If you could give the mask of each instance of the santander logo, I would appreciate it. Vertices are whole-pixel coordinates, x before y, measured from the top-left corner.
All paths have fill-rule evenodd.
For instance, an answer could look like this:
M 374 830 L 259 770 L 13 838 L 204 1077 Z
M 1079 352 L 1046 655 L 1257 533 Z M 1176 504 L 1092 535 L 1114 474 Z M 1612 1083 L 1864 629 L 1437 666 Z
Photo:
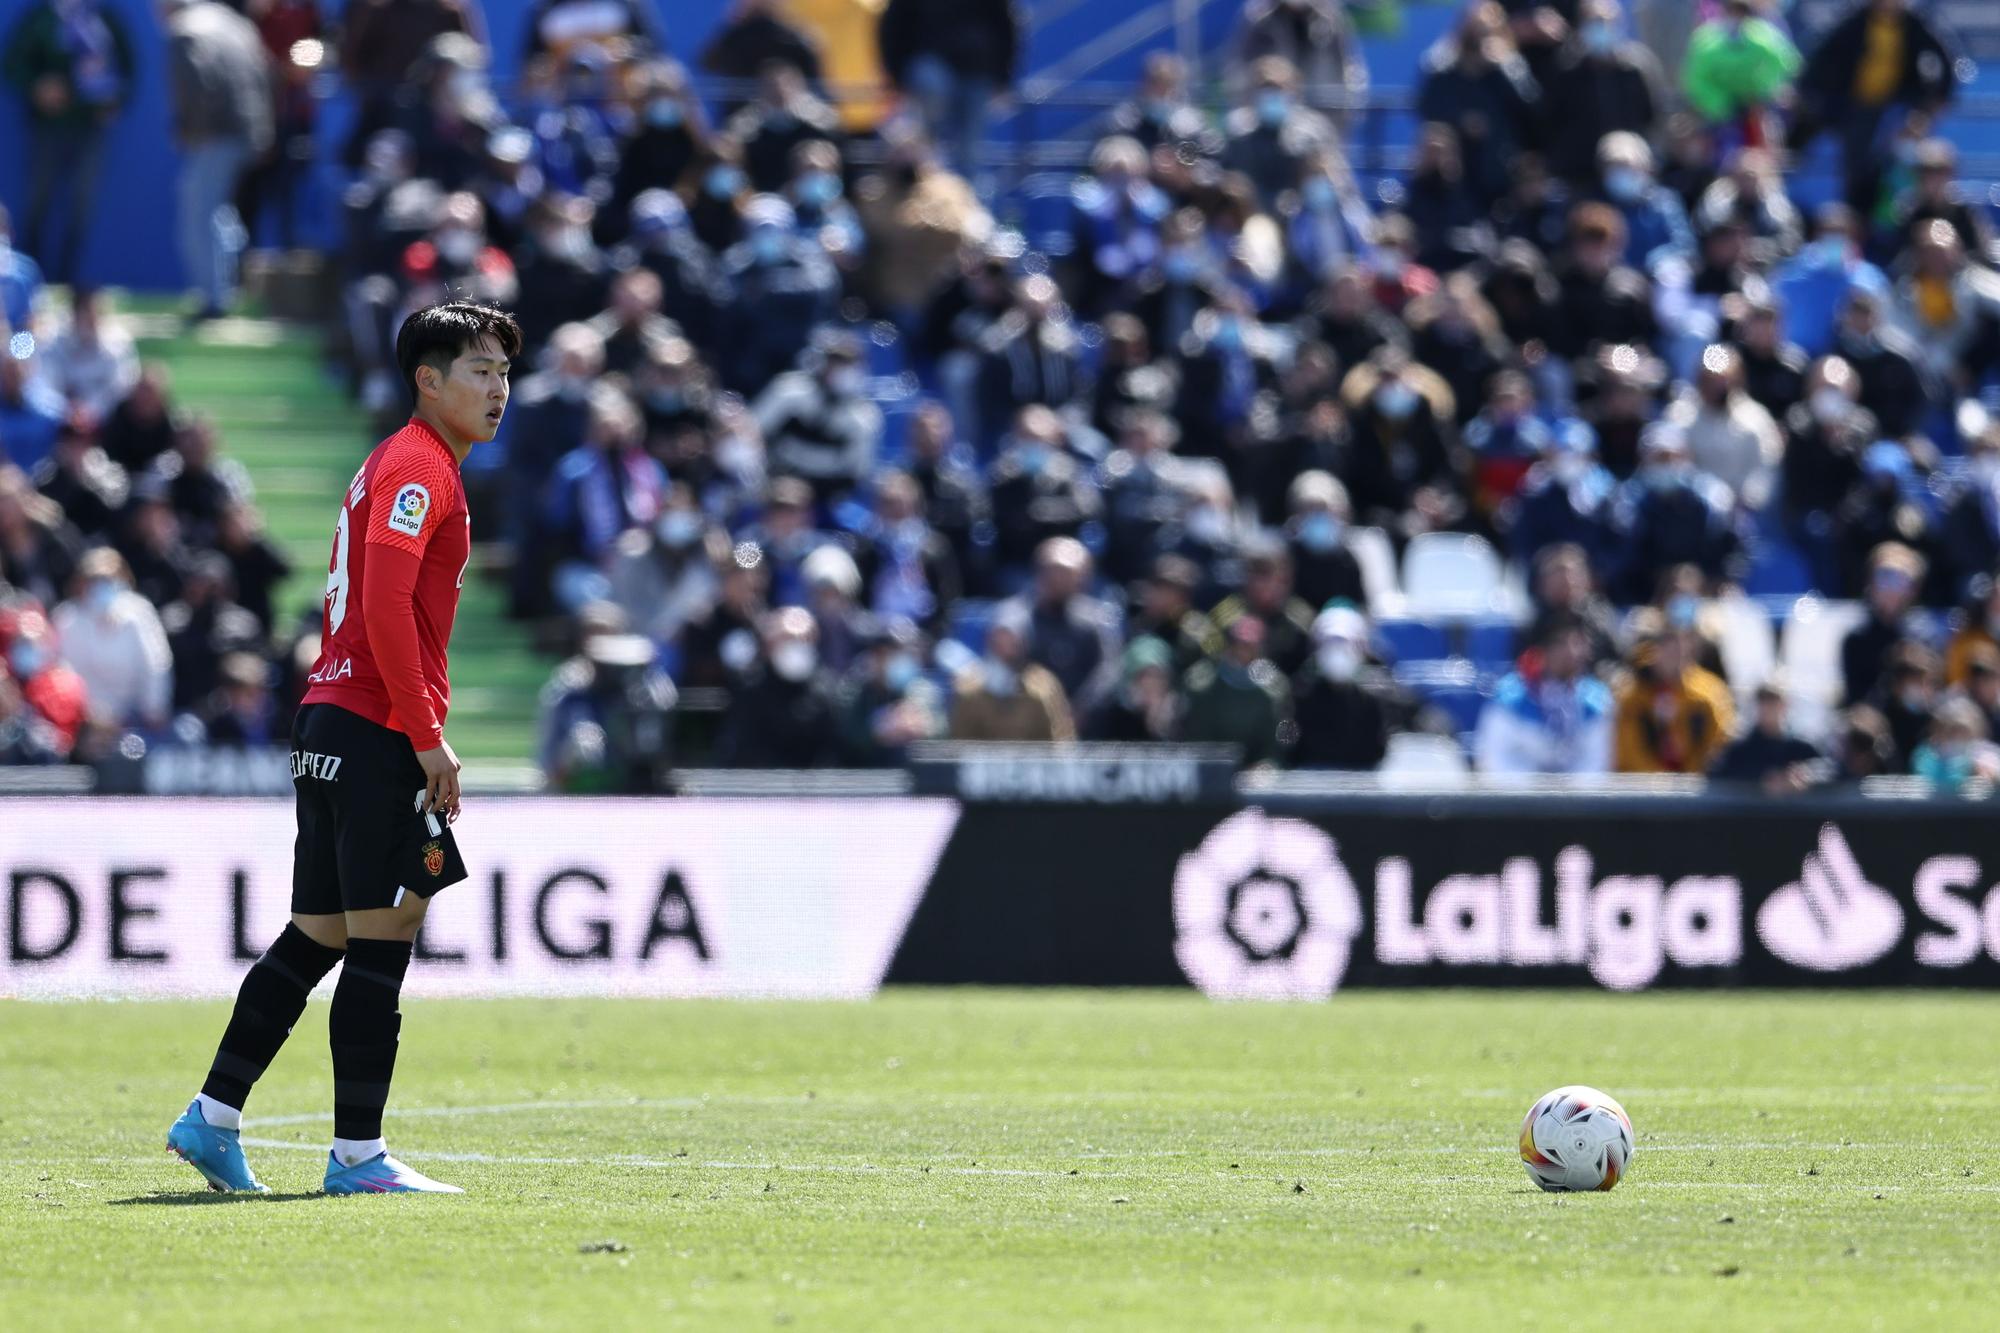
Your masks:
M 1763 904 L 1756 917 L 1758 935 L 1771 954 L 1797 967 L 1830 972 L 1865 966 L 1884 957 L 1902 936 L 1905 914 L 1893 895 L 1867 880 L 1838 826 L 1828 822 L 1821 828 L 1817 849 L 1805 856 L 1799 880 L 1776 890 Z

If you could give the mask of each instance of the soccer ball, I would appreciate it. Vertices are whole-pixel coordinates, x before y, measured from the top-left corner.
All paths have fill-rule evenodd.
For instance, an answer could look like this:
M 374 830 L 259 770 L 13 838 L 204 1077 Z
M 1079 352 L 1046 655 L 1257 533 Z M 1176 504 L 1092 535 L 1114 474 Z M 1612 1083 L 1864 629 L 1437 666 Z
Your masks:
M 1531 1107 L 1522 1124 L 1519 1145 L 1526 1171 L 1544 1191 L 1554 1192 L 1609 1191 L 1626 1172 L 1636 1147 L 1630 1118 L 1617 1100 L 1593 1088 L 1572 1084 L 1542 1095 Z

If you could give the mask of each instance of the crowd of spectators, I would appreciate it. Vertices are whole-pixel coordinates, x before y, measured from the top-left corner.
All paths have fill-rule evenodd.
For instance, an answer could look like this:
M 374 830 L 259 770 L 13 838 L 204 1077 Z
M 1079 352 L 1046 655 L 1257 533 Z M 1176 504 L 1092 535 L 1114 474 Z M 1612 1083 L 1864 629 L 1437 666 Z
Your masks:
M 510 550 L 513 614 L 563 628 L 577 649 L 549 685 L 542 763 L 559 786 L 621 785 L 672 760 L 677 709 L 700 690 L 724 700 L 713 759 L 742 766 L 890 765 L 921 739 L 1224 741 L 1253 764 L 1372 769 L 1400 731 L 1454 729 L 1401 683 L 1373 626 L 1351 534 L 1376 528 L 1395 551 L 1427 532 L 1476 533 L 1529 575 L 1534 614 L 1469 743 L 1490 772 L 1712 772 L 1777 790 L 1876 773 L 1987 774 L 1983 698 L 1998 703 L 2000 431 L 1978 404 L 2000 370 L 2000 284 L 1986 209 L 1958 186 L 1955 150 L 1932 129 L 1966 67 L 1948 33 L 1900 0 L 1871 0 L 1802 54 L 1772 5 L 1725 0 L 1662 65 L 1616 0 L 1469 4 L 1417 73 L 1418 135 L 1407 172 L 1360 173 L 1348 155 L 1353 108 L 1369 86 L 1364 47 L 1341 0 L 1255 0 L 1211 82 L 1160 52 L 1129 100 L 1109 112 L 1060 220 L 1016 230 L 978 156 L 986 119 L 1014 82 L 1019 19 L 1006 0 L 890 0 L 879 16 L 742 0 L 704 48 L 708 85 L 663 53 L 652 5 L 542 3 L 519 84 L 496 87 L 475 8 L 456 0 L 356 1 L 337 56 L 359 102 L 339 261 L 354 390 L 387 423 L 401 413 L 389 351 L 401 315 L 452 291 L 516 310 L 529 346 L 501 440 L 467 464 L 478 537 Z M 1797 551 L 1818 591 L 1871 608 L 1846 655 L 1845 707 L 1828 738 L 1791 736 L 1783 681 L 1725 680 L 1706 620 L 1767 546 Z M 1838 198 L 1807 209 L 1788 194 L 1791 155 L 1823 134 L 1839 143 Z

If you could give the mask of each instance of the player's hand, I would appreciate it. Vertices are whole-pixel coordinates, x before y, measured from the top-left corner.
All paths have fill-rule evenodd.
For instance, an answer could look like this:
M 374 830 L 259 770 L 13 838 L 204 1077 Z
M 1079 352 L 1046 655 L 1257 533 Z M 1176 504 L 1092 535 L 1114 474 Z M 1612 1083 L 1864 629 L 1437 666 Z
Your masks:
M 448 743 L 442 741 L 436 748 L 416 752 L 416 757 L 426 777 L 426 786 L 419 812 L 445 814 L 450 821 L 455 821 L 459 814 L 461 805 L 460 762 Z

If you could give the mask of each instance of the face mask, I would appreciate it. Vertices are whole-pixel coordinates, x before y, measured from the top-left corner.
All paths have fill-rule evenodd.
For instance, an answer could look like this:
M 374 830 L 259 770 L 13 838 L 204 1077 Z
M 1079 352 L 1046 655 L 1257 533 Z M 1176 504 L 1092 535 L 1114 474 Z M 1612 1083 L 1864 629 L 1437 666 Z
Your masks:
M 1375 394 L 1375 403 L 1383 415 L 1394 421 L 1407 420 L 1414 412 L 1418 403 L 1418 393 L 1412 388 L 1398 379 L 1384 384 Z
M 1668 621 L 1675 627 L 1685 629 L 1693 626 L 1697 620 L 1700 604 L 1698 599 L 1690 595 L 1680 595 L 1671 599 L 1667 608 Z
M 107 613 L 116 603 L 121 590 L 117 584 L 110 580 L 101 579 L 92 581 L 85 594 L 85 604 L 91 610 L 99 614 Z
M 687 509 L 667 510 L 661 517 L 657 526 L 657 533 L 662 543 L 675 550 L 684 549 L 695 542 L 704 531 L 704 520 L 699 512 Z
M 984 668 L 985 686 L 988 693 L 997 696 L 1010 696 L 1017 692 L 1019 685 L 1018 675 L 1012 668 L 1001 662 L 989 661 Z
M 1163 272 L 1169 281 L 1182 284 L 1190 283 L 1198 274 L 1200 265 L 1198 256 L 1189 250 L 1177 248 L 1167 251 L 1163 259 Z
M 1558 482 L 1565 486 L 1573 485 L 1587 475 L 1590 466 L 1589 460 L 1578 454 L 1560 454 L 1553 460 L 1552 471 Z
M 579 227 L 566 227 L 548 234 L 543 243 L 545 249 L 552 255 L 564 258 L 580 258 L 590 251 L 592 244 L 589 232 Z
M 1822 424 L 1831 424 L 1845 418 L 1849 411 L 1850 403 L 1846 395 L 1837 389 L 1823 387 L 1813 392 L 1809 400 L 1809 409 L 1813 417 Z
M 780 108 L 769 111 L 766 115 L 764 123 L 767 128 L 776 133 L 783 133 L 790 130 L 797 122 L 797 117 L 789 109 Z
M 884 683 L 891 692 L 900 695 L 914 683 L 920 674 L 919 664 L 913 656 L 907 653 L 896 653 L 889 658 L 884 668 Z
M 1051 450 L 1047 444 L 1037 441 L 1023 442 L 1016 450 L 1024 471 L 1031 476 L 1038 475 L 1046 469 L 1051 459 Z
M 1330 514 L 1321 511 L 1307 515 L 1299 525 L 1298 536 L 1302 545 L 1315 552 L 1323 553 L 1333 550 L 1338 546 L 1342 533 L 1342 524 Z
M 1605 181 L 1606 189 L 1612 197 L 1621 201 L 1630 202 L 1639 198 L 1644 192 L 1647 180 L 1643 173 L 1629 167 L 1613 168 L 1606 174 Z
M 1928 712 L 1930 704 L 1928 692 L 1920 686 L 1902 688 L 1896 694 L 1897 702 L 1904 711 L 1915 713 Z
M 1617 32 L 1610 24 L 1599 22 L 1592 22 L 1582 25 L 1581 32 L 1584 49 L 1593 54 L 1609 54 L 1617 48 Z
M 573 403 L 582 401 L 588 394 L 592 381 L 587 377 L 564 374 L 558 374 L 556 383 L 559 396 L 566 401 Z
M 9 661 L 13 675 L 20 680 L 25 681 L 39 674 L 48 665 L 49 651 L 39 642 L 23 640 L 16 643 L 9 652 Z
M 483 89 L 483 82 L 480 75 L 476 71 L 460 69 L 449 75 L 446 86 L 449 98 L 454 102 L 461 105 L 477 96 Z
M 1376 252 L 1369 263 L 1378 276 L 1391 282 L 1401 282 L 1407 270 L 1408 260 L 1400 251 L 1385 248 Z
M 1196 506 L 1188 515 L 1186 522 L 1188 532 L 1199 541 L 1209 544 L 1218 544 L 1226 540 L 1229 534 L 1229 522 L 1227 514 L 1215 505 L 1204 505 Z
M 2000 455 L 1987 453 L 1973 457 L 1970 466 L 1971 475 L 1982 486 L 1990 487 L 2000 480 Z
M 1258 94 L 1255 105 L 1258 120 L 1267 127 L 1274 127 L 1283 123 L 1289 113 L 1291 105 L 1290 98 L 1286 93 L 1278 90 L 1266 90 Z
M 1358 649 L 1351 645 L 1343 643 L 1331 643 L 1318 648 L 1317 661 L 1320 672 L 1327 680 L 1335 682 L 1349 682 L 1357 675 L 1361 665 L 1361 655 Z
M 1229 317 L 1218 321 L 1211 340 L 1214 345 L 1226 351 L 1234 351 L 1242 347 L 1243 335 L 1240 319 Z
M 1642 475 L 1654 489 L 1665 491 L 1678 490 L 1686 485 L 1692 471 L 1690 464 L 1675 462 L 1650 464 L 1641 469 Z
M 843 397 L 852 397 L 860 394 L 865 384 L 865 373 L 857 366 L 843 366 L 831 371 L 828 376 L 828 387 L 836 394 Z
M 1167 122 L 1173 114 L 1176 105 L 1171 101 L 1157 98 L 1145 100 L 1143 114 L 1148 121 L 1157 125 Z
M 751 238 L 751 252 L 758 263 L 767 265 L 776 263 L 784 257 L 787 251 L 786 238 L 782 232 L 774 227 L 765 227 L 758 230 Z
M 662 387 L 649 391 L 646 397 L 647 406 L 654 412 L 670 415 L 679 413 L 686 403 L 686 394 L 682 389 Z
M 800 180 L 799 193 L 800 201 L 822 206 L 838 198 L 842 192 L 839 178 L 828 172 L 813 172 L 806 175 Z
M 680 126 L 684 119 L 684 112 L 680 102 L 667 98 L 658 98 L 649 103 L 646 112 L 646 119 L 649 126 L 659 129 L 668 129 Z
M 1847 240 L 1839 235 L 1815 240 L 1805 247 L 1804 254 L 1813 266 L 1840 266 L 1846 263 L 1848 255 Z
M 818 664 L 817 652 L 814 646 L 801 640 L 793 639 L 780 644 L 771 653 L 771 663 L 773 671 L 784 680 L 795 683 L 803 682 L 812 675 Z
M 705 178 L 704 187 L 709 196 L 719 199 L 731 199 L 742 189 L 743 179 L 741 170 L 729 165 L 718 165 L 710 169 Z
M 1872 354 L 1880 345 L 1879 335 L 1872 330 L 1864 332 L 1851 329 L 1843 329 L 1839 338 L 1844 348 L 1861 355 Z
M 1332 206 L 1336 197 L 1336 192 L 1333 182 L 1323 177 L 1314 177 L 1306 181 L 1302 187 L 1302 198 L 1307 207 L 1316 211 L 1324 211 Z
M 472 232 L 460 228 L 440 233 L 436 241 L 436 248 L 440 256 L 452 265 L 462 267 L 470 264 L 480 254 L 479 238 Z

